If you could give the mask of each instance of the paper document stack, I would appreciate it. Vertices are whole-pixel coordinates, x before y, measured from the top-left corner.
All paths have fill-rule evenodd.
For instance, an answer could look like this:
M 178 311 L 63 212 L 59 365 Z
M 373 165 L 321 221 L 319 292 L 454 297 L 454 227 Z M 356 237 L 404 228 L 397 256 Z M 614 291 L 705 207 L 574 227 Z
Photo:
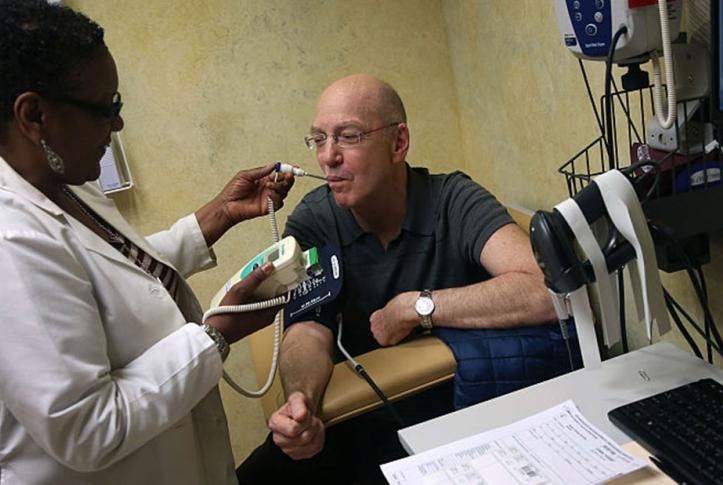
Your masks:
M 594 426 L 582 415 L 572 401 L 569 400 L 559 405 L 513 424 L 485 432 L 402 459 L 382 465 L 382 471 L 391 485 L 424 485 L 519 484 L 540 485 L 544 484 L 589 485 L 599 484 L 646 466 L 645 462 L 632 456 Z

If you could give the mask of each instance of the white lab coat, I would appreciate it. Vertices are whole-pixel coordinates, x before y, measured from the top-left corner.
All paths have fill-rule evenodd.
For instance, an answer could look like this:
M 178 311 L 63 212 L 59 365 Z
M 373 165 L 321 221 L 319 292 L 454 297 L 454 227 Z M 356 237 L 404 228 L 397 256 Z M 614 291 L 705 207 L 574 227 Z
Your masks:
M 217 386 L 223 367 L 217 347 L 198 325 L 203 310 L 185 281 L 180 282 L 178 306 L 162 285 L 35 189 L 0 157 L 0 485 L 69 484 L 217 484 L 236 483 L 226 421 Z M 76 194 L 111 224 L 154 257 L 174 267 L 183 277 L 216 264 L 193 215 L 180 220 L 170 230 L 142 239 L 127 225 L 111 201 L 92 185 L 73 188 Z

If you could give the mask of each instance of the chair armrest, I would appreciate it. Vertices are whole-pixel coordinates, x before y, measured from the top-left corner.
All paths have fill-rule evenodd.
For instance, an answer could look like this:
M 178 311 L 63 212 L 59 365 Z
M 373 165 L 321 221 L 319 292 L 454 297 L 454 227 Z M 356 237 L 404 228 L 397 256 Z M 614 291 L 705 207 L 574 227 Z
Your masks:
M 441 340 L 431 336 L 424 336 L 395 346 L 380 348 L 356 357 L 389 400 L 397 400 L 432 387 L 453 378 L 456 370 L 456 362 L 451 351 Z M 320 414 L 322 420 L 328 426 L 338 423 L 382 406 L 382 402 L 366 381 L 353 370 L 348 363 L 342 362 L 335 365 L 323 397 Z M 249 337 L 248 341 L 259 385 L 265 382 L 271 361 L 273 334 L 273 327 L 267 327 Z M 262 409 L 267 420 L 285 401 L 279 376 L 277 371 L 275 382 L 267 394 L 261 398 Z
M 456 370 L 456 362 L 451 351 L 441 340 L 431 336 L 424 336 L 395 346 L 380 348 L 354 358 L 361 364 L 391 402 L 430 388 L 453 378 Z M 346 361 L 335 365 L 321 405 L 321 418 L 327 426 L 337 423 L 383 406 L 382 401 L 363 378 L 355 372 Z

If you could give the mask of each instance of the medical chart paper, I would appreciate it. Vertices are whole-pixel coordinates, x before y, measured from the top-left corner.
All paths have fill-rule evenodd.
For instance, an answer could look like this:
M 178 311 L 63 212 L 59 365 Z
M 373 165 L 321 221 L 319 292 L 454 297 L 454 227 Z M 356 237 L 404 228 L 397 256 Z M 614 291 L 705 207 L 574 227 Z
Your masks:
M 461 485 L 512 484 L 541 485 L 545 484 L 588 485 L 599 484 L 646 466 L 645 462 L 634 457 L 622 449 L 588 421 L 579 411 L 571 399 L 552 408 L 512 424 L 485 432 L 402 459 L 381 465 L 382 472 L 391 485 Z

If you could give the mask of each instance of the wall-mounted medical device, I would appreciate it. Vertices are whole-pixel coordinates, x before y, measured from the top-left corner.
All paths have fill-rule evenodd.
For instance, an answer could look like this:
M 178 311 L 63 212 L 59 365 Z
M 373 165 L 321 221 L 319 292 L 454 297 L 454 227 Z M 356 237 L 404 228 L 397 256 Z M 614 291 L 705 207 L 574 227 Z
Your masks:
M 627 29 L 627 33 L 617 43 L 614 56 L 615 63 L 638 62 L 647 59 L 648 53 L 663 48 L 658 0 L 556 0 L 555 6 L 558 23 L 565 44 L 574 55 L 587 59 L 605 60 L 611 45 L 614 34 L 623 24 Z M 681 15 L 681 0 L 667 1 L 668 22 L 670 38 L 675 38 L 679 35 Z
M 677 115 L 677 102 L 673 69 L 674 61 L 671 52 L 671 40 L 679 36 L 682 0 L 556 0 L 555 4 L 558 21 L 565 45 L 578 57 L 595 60 L 610 60 L 615 63 L 634 65 L 651 59 L 654 73 L 654 103 L 657 120 L 663 131 L 672 128 Z M 663 51 L 665 62 L 665 80 L 667 88 L 667 110 L 664 105 L 660 65 L 658 55 L 659 50 Z M 611 144 L 612 128 L 608 127 L 608 143 Z M 609 86 L 610 70 L 608 66 L 607 85 Z

